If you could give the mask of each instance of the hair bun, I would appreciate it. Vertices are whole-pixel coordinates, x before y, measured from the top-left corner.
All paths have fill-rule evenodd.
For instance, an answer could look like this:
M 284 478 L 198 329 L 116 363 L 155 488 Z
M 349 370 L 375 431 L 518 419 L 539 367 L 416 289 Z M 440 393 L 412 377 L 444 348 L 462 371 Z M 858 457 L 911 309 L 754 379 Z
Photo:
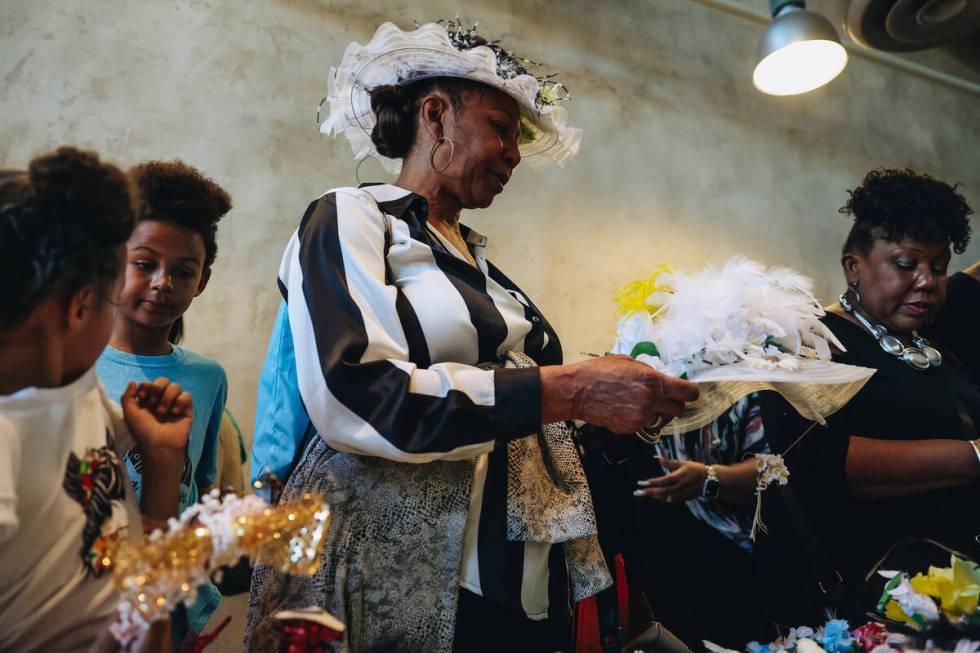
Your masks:
M 29 176 L 39 217 L 44 220 L 57 221 L 69 228 L 74 227 L 87 230 L 98 239 L 108 242 L 123 242 L 131 231 L 134 208 L 129 183 L 124 173 L 114 166 L 100 161 L 96 154 L 69 147 L 61 147 L 53 152 L 33 160 L 29 167 Z M 129 215 L 129 220 L 120 220 L 119 215 Z
M 413 143 L 415 130 L 411 110 L 414 103 L 414 94 L 407 91 L 404 87 L 393 85 L 378 86 L 371 91 L 371 106 L 377 120 L 371 134 L 372 141 L 380 155 L 391 158 L 402 158 L 407 155 Z
M 867 173 L 858 187 L 848 191 L 849 198 L 839 212 L 853 215 L 854 223 L 844 246 L 844 252 L 856 250 L 866 253 L 878 238 L 897 243 L 905 238 L 927 243 L 948 243 L 957 254 L 964 253 L 969 242 L 971 231 L 969 217 L 973 212 L 962 195 L 957 191 L 958 185 L 951 185 L 927 174 L 919 173 L 909 167 L 899 168 L 878 168 Z
M 0 277 L 5 281 L 0 286 L 0 331 L 21 323 L 41 301 L 58 291 L 69 295 L 85 285 L 94 284 L 103 299 L 120 272 L 119 246 L 125 243 L 131 233 L 134 220 L 133 199 L 127 177 L 117 168 L 101 161 L 94 153 L 64 147 L 33 159 L 27 172 L 0 171 Z
M 377 111 L 379 107 L 383 106 L 388 107 L 403 107 L 409 95 L 403 86 L 395 85 L 383 85 L 377 87 L 371 91 L 371 102 L 372 110 Z

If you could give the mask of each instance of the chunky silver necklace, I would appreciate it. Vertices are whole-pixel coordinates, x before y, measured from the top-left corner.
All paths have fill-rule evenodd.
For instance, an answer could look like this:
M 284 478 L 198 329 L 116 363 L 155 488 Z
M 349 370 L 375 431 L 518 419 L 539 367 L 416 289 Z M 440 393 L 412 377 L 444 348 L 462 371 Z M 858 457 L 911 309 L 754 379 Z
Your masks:
M 940 352 L 930 345 L 928 341 L 913 330 L 913 347 L 907 347 L 896 337 L 888 333 L 885 327 L 877 324 L 873 324 L 860 312 L 855 309 L 844 293 L 839 296 L 840 304 L 844 310 L 855 317 L 870 333 L 876 340 L 883 351 L 897 357 L 914 369 L 922 371 L 941 366 L 943 358 Z

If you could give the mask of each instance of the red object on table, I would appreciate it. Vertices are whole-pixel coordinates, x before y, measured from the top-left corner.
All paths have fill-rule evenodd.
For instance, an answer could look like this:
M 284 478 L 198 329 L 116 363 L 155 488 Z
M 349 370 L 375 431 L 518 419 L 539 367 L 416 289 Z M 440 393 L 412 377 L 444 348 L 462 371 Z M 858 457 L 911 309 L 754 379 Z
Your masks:
M 281 638 L 280 651 L 284 653 L 315 653 L 326 652 L 330 650 L 330 642 L 340 640 L 340 633 L 328 627 L 307 620 L 293 619 L 280 622 L 279 627 Z
M 336 649 L 331 643 L 340 640 L 344 625 L 323 610 L 311 608 L 307 609 L 280 612 L 273 616 L 278 621 L 277 628 L 280 635 L 280 653 L 326 653 Z
M 851 631 L 858 643 L 868 651 L 872 650 L 877 646 L 887 643 L 888 633 L 884 625 L 878 622 L 869 622 Z

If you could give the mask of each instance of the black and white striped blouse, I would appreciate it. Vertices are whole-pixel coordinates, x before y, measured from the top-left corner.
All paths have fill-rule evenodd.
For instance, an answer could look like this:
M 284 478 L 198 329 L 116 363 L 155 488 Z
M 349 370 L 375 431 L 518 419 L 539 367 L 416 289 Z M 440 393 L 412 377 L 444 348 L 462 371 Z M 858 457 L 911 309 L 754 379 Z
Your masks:
M 486 238 L 461 224 L 461 231 L 478 266 L 474 267 L 426 221 L 426 199 L 390 184 L 334 189 L 311 204 L 286 249 L 279 273 L 280 288 L 287 302 L 300 394 L 314 427 L 335 450 L 413 463 L 478 458 L 466 531 L 460 585 L 539 619 L 567 604 L 567 580 L 561 548 L 541 543 L 506 542 L 507 446 L 494 446 L 540 431 L 541 389 L 538 369 L 481 369 L 478 364 L 498 361 L 505 351 L 524 351 L 540 365 L 562 363 L 560 339 L 536 307 L 511 280 L 485 259 Z M 389 216 L 390 236 L 386 249 L 386 221 L 381 212 Z

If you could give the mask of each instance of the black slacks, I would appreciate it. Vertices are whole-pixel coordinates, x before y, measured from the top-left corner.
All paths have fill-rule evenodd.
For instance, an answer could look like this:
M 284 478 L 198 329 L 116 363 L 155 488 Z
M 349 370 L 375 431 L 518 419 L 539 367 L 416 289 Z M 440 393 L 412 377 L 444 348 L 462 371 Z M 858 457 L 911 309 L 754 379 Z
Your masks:
M 499 603 L 487 599 L 464 589 L 460 589 L 453 649 L 455 653 L 550 653 L 571 651 L 571 622 L 552 618 L 540 621 L 530 620 L 524 615 Z

